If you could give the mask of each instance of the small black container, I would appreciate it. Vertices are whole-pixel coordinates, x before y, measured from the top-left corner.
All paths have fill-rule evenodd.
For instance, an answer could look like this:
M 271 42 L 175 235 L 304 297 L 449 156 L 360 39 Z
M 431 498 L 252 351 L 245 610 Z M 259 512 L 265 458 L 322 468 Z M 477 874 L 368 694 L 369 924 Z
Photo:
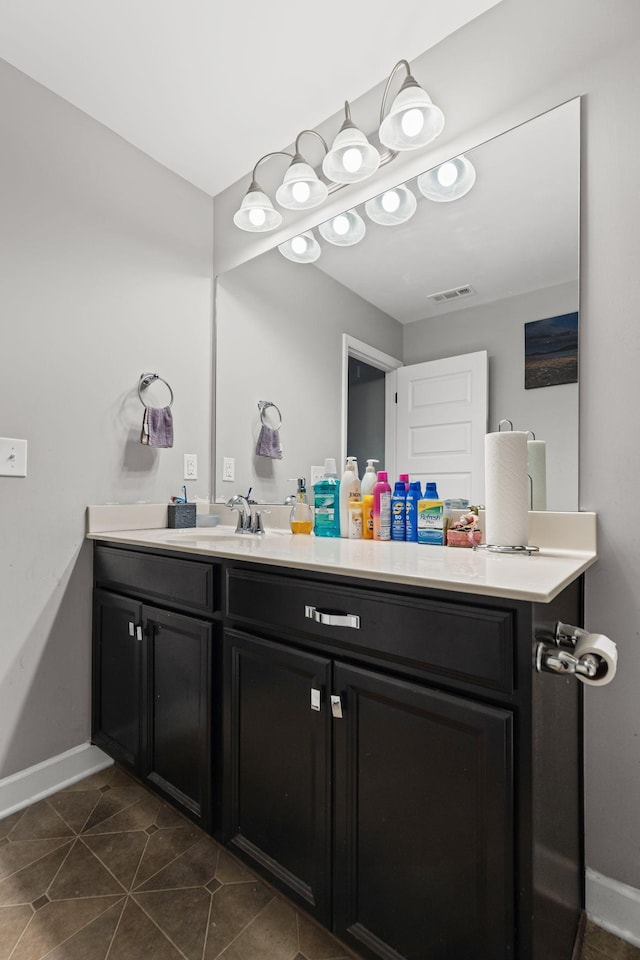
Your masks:
M 168 505 L 168 528 L 187 528 L 196 526 L 196 503 L 177 503 Z

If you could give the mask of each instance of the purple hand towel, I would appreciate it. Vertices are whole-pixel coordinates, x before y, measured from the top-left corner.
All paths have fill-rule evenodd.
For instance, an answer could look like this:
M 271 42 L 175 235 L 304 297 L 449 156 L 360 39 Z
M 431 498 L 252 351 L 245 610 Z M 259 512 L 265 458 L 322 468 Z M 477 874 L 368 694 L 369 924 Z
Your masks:
M 282 460 L 282 451 L 280 443 L 279 430 L 271 428 L 262 424 L 256 447 L 256 455 L 273 459 Z
M 173 422 L 171 410 L 169 406 L 163 408 L 145 407 L 141 436 L 141 443 L 161 448 L 173 448 Z

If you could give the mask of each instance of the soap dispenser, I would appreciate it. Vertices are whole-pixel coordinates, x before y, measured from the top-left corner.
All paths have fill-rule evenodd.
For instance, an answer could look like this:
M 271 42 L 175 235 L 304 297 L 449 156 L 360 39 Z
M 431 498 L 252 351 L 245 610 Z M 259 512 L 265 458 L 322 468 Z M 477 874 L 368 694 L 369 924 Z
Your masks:
M 361 486 L 357 471 L 357 461 L 355 457 L 349 456 L 346 459 L 345 470 L 341 480 L 340 489 L 340 536 L 344 538 L 349 538 L 349 501 L 352 499 L 360 500 Z
M 373 488 L 377 481 L 377 473 L 373 465 L 379 463 L 379 461 L 375 459 L 367 459 L 367 467 L 362 480 L 361 489 L 362 496 L 368 495 L 373 493 Z
M 291 509 L 289 521 L 292 534 L 310 534 L 313 527 L 313 514 L 307 499 L 305 478 L 297 478 L 297 486 L 296 501 Z

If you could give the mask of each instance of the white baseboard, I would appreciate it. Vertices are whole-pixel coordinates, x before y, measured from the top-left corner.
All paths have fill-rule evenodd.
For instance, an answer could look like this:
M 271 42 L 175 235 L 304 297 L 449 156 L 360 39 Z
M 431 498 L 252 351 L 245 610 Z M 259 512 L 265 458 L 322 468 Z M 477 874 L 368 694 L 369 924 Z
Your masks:
M 0 819 L 66 787 L 71 785 L 86 777 L 111 765 L 114 761 L 93 744 L 85 743 L 47 760 L 0 780 Z
M 586 909 L 589 919 L 607 931 L 640 948 L 640 890 L 602 875 L 588 867 L 586 871 Z

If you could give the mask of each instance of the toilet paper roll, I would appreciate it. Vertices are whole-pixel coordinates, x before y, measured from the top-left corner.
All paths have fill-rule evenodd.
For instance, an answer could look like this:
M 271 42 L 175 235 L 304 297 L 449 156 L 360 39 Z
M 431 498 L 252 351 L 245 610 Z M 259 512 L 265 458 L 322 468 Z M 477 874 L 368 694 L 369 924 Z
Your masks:
M 614 642 L 604 635 L 589 633 L 579 639 L 574 650 L 574 655 L 579 659 L 588 654 L 593 654 L 600 659 L 600 667 L 595 677 L 591 678 L 580 674 L 576 674 L 581 681 L 587 685 L 606 685 L 612 681 L 617 671 L 617 648 Z
M 530 501 L 532 510 L 547 510 L 546 473 L 546 442 L 541 440 L 528 440 L 527 445 L 527 467 L 531 485 L 531 494 Z
M 485 477 L 486 543 L 503 546 L 520 546 L 528 544 L 529 483 L 527 469 L 527 433 L 518 431 L 488 433 L 485 438 Z

